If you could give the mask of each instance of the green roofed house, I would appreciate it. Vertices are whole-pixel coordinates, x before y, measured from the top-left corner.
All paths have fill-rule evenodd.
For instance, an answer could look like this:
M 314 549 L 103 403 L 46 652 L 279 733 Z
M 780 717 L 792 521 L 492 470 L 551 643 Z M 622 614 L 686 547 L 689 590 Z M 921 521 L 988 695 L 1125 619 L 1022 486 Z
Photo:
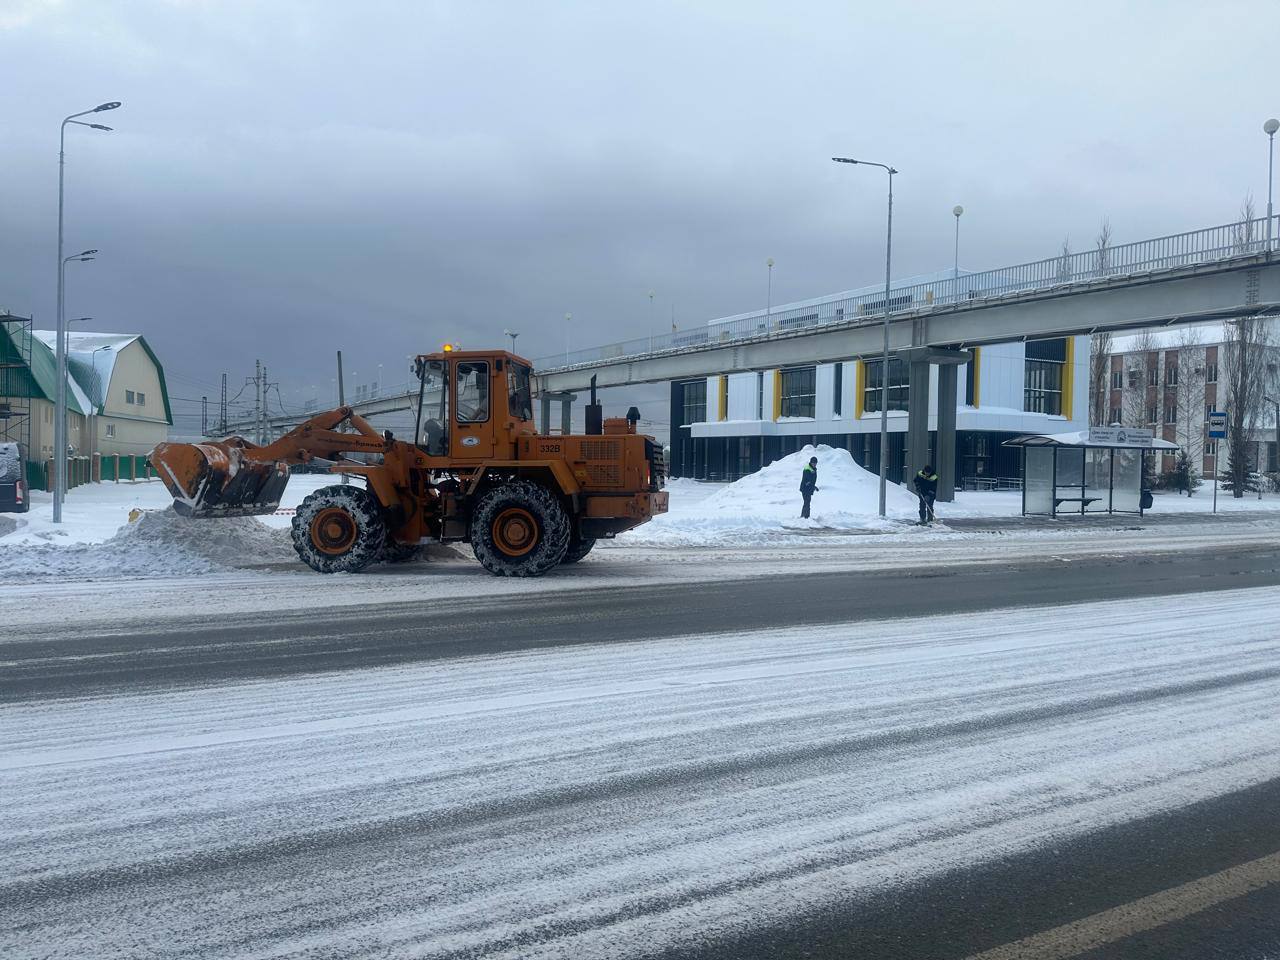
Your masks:
M 73 456 L 103 455 L 142 456 L 166 438 L 173 419 L 162 366 L 142 335 L 78 332 L 68 336 L 67 429 L 68 445 Z M 30 321 L 4 316 L 0 325 L 0 410 L 10 412 L 8 420 L 0 418 L 0 432 L 12 431 L 21 419 L 23 436 L 12 436 L 26 445 L 28 461 L 41 462 L 53 457 L 54 417 L 57 377 L 55 332 L 31 329 Z

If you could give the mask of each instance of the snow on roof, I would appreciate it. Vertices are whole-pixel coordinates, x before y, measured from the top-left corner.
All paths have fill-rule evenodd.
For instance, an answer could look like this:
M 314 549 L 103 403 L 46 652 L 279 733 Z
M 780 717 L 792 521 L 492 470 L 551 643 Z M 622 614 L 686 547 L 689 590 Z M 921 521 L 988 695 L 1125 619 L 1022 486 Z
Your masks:
M 101 402 L 113 375 L 115 361 L 121 350 L 140 339 L 140 334 L 99 333 L 75 330 L 67 335 L 69 380 L 84 398 L 85 410 L 92 408 L 98 413 L 102 412 Z M 32 335 L 52 351 L 56 351 L 56 331 L 35 330 Z
M 1099 442 L 1091 441 L 1089 431 L 1074 431 L 1054 434 L 1031 434 L 1018 436 L 1003 442 L 1003 446 L 1071 447 L 1109 449 L 1116 448 L 1133 449 L 1170 450 L 1179 448 L 1177 443 L 1157 438 L 1134 443 L 1114 442 Z

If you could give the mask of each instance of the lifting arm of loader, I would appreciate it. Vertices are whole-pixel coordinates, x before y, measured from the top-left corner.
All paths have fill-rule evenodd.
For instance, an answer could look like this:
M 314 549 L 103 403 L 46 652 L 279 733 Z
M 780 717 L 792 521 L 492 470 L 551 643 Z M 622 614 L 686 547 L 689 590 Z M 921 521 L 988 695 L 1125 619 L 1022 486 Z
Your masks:
M 271 513 L 276 509 L 288 479 L 290 466 L 321 459 L 334 459 L 344 453 L 386 453 L 390 443 L 350 407 L 343 406 L 313 417 L 270 444 L 258 445 L 237 436 L 206 443 L 161 443 L 150 454 L 148 458 L 175 499 L 174 508 L 180 515 L 192 517 L 237 516 Z M 357 433 L 343 433 L 335 429 L 348 421 Z

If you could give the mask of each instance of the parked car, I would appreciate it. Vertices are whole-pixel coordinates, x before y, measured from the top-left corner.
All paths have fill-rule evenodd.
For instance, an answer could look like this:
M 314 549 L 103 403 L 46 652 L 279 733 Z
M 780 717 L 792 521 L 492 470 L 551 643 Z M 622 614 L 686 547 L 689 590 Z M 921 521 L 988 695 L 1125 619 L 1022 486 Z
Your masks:
M 0 442 L 0 512 L 26 512 L 30 506 L 29 492 L 24 474 L 25 466 L 25 453 L 20 444 L 13 442 Z

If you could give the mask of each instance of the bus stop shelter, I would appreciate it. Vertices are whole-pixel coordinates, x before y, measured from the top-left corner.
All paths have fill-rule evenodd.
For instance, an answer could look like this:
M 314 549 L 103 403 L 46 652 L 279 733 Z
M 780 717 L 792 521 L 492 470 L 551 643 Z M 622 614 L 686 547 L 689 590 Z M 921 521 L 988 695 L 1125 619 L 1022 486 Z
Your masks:
M 1144 458 L 1148 453 L 1178 449 L 1177 444 L 1156 438 L 1147 430 L 1112 427 L 1057 434 L 1022 435 L 1005 441 L 1003 445 L 1022 448 L 1023 497 L 1022 515 L 1045 515 L 1055 517 L 1061 514 L 1143 513 Z

